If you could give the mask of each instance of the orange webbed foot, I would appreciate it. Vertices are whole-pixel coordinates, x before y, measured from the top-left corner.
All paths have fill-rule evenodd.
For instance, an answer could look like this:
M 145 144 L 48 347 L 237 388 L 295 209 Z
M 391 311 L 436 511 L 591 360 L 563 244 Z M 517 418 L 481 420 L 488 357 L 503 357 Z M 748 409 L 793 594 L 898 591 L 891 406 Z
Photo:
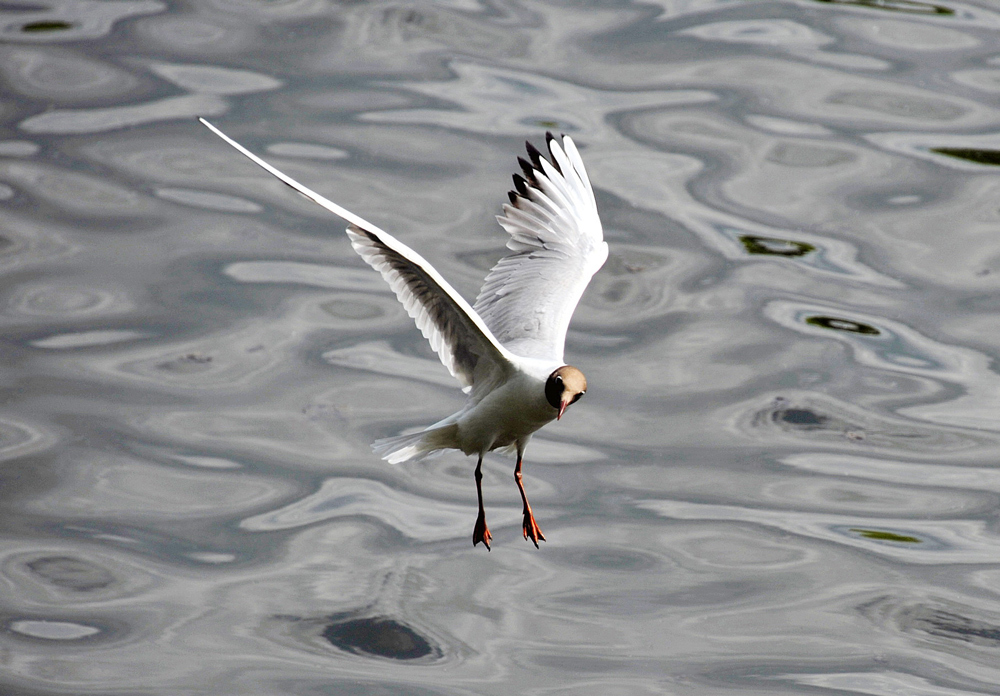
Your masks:
M 474 530 L 473 537 L 473 545 L 475 546 L 481 542 L 484 544 L 488 551 L 491 550 L 491 544 L 492 536 L 486 524 L 485 517 L 484 515 L 480 515 L 477 520 Z
M 539 548 L 538 541 L 545 541 L 545 538 L 536 522 L 532 512 L 529 510 L 524 512 L 523 529 L 523 535 L 526 540 L 530 539 L 534 544 L 536 548 Z

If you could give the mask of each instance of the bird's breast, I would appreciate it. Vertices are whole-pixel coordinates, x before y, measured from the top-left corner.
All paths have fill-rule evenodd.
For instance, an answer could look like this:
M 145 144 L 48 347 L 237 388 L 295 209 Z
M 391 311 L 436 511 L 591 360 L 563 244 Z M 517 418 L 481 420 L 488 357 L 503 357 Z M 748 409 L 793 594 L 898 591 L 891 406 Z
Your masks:
M 465 453 L 470 454 L 507 446 L 531 434 L 556 417 L 557 411 L 545 400 L 544 383 L 527 375 L 519 375 L 486 395 L 482 400 L 464 413 L 458 420 L 459 432 L 458 438 Z

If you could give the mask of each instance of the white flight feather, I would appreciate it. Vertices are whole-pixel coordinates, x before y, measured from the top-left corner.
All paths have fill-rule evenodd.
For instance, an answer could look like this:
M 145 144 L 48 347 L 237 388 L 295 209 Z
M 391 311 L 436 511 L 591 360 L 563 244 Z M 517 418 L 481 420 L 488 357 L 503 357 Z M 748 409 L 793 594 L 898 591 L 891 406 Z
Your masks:
M 525 191 L 516 193 L 515 202 L 503 205 L 504 214 L 497 219 L 511 237 L 507 245 L 515 253 L 501 259 L 487 277 L 474 307 L 500 342 L 518 355 L 562 362 L 566 332 L 573 313 L 592 276 L 604 263 L 608 254 L 592 188 L 578 151 L 570 136 L 562 136 L 562 145 L 550 135 L 547 145 L 552 162 L 541 156 L 531 166 L 530 181 L 526 182 Z

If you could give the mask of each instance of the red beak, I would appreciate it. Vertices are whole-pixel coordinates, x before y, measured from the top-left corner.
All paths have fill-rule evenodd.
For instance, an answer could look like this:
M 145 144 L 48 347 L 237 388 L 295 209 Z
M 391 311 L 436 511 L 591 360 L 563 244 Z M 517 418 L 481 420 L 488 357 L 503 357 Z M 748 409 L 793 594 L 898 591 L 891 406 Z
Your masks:
M 568 401 L 562 400 L 558 411 L 557 420 L 560 420 L 565 411 L 569 405 Z

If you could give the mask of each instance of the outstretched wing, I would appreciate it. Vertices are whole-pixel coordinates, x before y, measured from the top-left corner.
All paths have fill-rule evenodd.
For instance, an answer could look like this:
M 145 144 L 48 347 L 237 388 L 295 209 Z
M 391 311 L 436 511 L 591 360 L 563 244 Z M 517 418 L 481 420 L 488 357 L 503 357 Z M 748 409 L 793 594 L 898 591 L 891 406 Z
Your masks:
M 252 161 L 304 196 L 349 222 L 347 233 L 354 248 L 365 261 L 382 274 L 443 363 L 467 391 L 475 384 L 493 383 L 507 374 L 512 367 L 514 357 L 494 336 L 482 319 L 444 278 L 421 256 L 391 235 L 298 182 L 252 153 L 203 118 L 198 118 L 205 126 Z
M 550 158 L 546 159 L 528 142 L 527 147 L 530 161 L 518 158 L 524 174 L 514 176 L 515 190 L 509 193 L 510 203 L 503 206 L 504 214 L 496 218 L 511 236 L 506 246 L 515 253 L 501 259 L 487 276 L 474 308 L 499 341 L 514 354 L 562 362 L 566 332 L 573 313 L 591 278 L 604 263 L 608 254 L 592 188 L 578 150 L 569 136 L 562 136 L 562 144 L 549 132 L 547 142 Z
M 377 227 L 364 227 L 353 223 L 346 229 L 353 247 L 366 262 L 380 272 L 446 367 L 461 383 L 466 392 L 475 385 L 493 384 L 513 369 L 513 356 L 503 347 L 478 315 L 436 270 L 417 253 Z

